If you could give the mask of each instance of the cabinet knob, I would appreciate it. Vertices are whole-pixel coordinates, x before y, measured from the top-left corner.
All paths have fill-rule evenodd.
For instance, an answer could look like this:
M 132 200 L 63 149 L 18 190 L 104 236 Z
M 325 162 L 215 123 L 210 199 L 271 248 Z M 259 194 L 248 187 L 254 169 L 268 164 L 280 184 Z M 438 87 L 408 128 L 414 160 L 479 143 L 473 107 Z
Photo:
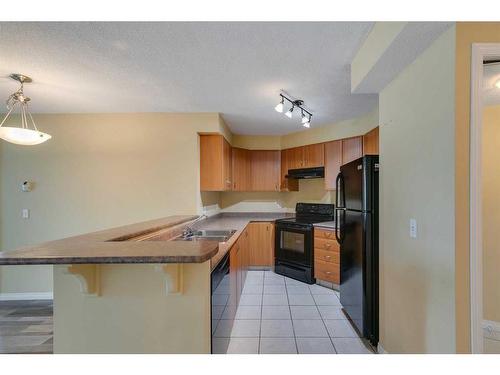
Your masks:
M 327 259 L 330 259 L 332 257 L 328 255 L 324 257 Z
M 324 272 L 328 275 L 330 275 L 332 273 L 329 271 Z
M 325 243 L 325 248 L 329 249 L 331 246 L 330 242 L 329 244 L 328 242 L 326 245 Z

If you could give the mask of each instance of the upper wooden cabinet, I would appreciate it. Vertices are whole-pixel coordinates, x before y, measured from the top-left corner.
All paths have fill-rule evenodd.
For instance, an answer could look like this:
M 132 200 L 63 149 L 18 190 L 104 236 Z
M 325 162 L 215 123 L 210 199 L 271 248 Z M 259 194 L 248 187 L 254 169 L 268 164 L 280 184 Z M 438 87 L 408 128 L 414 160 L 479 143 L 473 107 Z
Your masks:
M 367 133 L 363 136 L 363 155 L 378 155 L 379 153 L 379 127 L 377 127 Z
M 251 150 L 251 191 L 280 191 L 280 168 L 281 162 L 280 151 L 274 150 Z
M 324 143 L 318 144 L 313 144 L 302 147 L 303 149 L 303 168 L 323 167 L 325 165 L 324 152 Z
M 232 186 L 231 176 L 232 172 L 231 147 L 224 137 L 218 134 L 204 134 L 200 136 L 200 189 L 203 191 L 223 191 L 230 190 Z
M 363 136 L 355 137 L 350 138 L 342 139 L 342 165 L 346 164 L 363 156 Z
M 324 147 L 325 149 L 325 190 L 335 190 L 336 177 L 340 171 L 340 167 L 342 164 L 342 140 L 337 140 L 335 141 L 327 142 Z
M 324 166 L 324 143 L 314 144 L 298 147 L 283 150 L 287 152 L 287 163 L 288 169 L 310 168 L 315 167 L 320 167 Z
M 287 149 L 281 151 L 281 178 L 280 191 L 299 191 L 299 184 L 298 180 L 294 179 L 287 179 L 286 176 L 288 174 L 288 170 L 293 168 L 291 167 L 292 163 L 292 158 L 294 158 L 293 149 Z
M 232 188 L 233 191 L 250 191 L 252 183 L 251 176 L 252 176 L 251 169 L 251 151 L 249 150 L 238 148 L 232 148 L 232 179 L 233 183 Z

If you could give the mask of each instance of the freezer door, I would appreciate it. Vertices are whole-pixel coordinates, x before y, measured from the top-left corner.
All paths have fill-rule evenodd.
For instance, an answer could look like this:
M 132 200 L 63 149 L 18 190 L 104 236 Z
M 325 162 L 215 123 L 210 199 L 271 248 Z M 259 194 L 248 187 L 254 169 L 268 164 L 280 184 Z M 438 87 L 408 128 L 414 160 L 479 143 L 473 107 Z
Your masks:
M 339 187 L 340 189 L 339 196 L 343 198 L 344 207 L 350 210 L 357 210 L 361 211 L 363 208 L 363 159 L 361 158 L 341 166 L 341 175 Z
M 347 209 L 363 211 L 373 211 L 378 198 L 378 173 L 379 157 L 375 155 L 368 155 L 341 166 L 340 173 L 341 173 L 340 194 L 344 199 L 344 204 Z
M 340 301 L 345 311 L 358 330 L 360 334 L 363 334 L 364 326 L 363 312 L 364 298 L 364 256 L 363 252 L 364 246 L 364 230 L 365 214 L 361 212 L 346 210 L 344 213 L 344 219 L 341 224 L 342 242 L 340 246 Z

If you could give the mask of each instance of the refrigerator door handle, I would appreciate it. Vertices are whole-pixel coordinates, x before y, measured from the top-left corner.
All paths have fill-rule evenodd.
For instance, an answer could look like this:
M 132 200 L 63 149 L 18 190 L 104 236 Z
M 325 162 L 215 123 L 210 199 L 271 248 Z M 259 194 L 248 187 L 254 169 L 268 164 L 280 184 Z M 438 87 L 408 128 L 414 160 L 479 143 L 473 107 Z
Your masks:
M 343 216 L 344 216 L 343 218 L 345 219 L 345 214 L 346 209 L 344 208 L 336 208 L 335 211 L 335 235 L 336 239 L 339 244 L 342 244 L 342 237 L 341 231 L 339 234 L 340 225 L 341 227 L 340 221 L 340 217 Z M 340 212 L 342 212 L 342 214 L 340 215 L 337 214 Z
M 340 208 L 345 208 L 345 196 L 344 181 L 342 173 L 341 172 L 337 175 L 336 180 L 336 188 L 335 203 L 335 207 Z

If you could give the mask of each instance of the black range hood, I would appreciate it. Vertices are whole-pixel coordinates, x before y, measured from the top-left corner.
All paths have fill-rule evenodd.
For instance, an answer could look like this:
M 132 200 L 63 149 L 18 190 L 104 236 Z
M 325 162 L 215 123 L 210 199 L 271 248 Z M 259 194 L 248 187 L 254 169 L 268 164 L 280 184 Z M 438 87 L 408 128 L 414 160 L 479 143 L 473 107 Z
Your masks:
M 290 169 L 289 168 L 288 173 L 285 177 L 289 179 L 305 179 L 324 178 L 325 173 L 324 171 L 324 167 L 317 167 L 313 168 Z

